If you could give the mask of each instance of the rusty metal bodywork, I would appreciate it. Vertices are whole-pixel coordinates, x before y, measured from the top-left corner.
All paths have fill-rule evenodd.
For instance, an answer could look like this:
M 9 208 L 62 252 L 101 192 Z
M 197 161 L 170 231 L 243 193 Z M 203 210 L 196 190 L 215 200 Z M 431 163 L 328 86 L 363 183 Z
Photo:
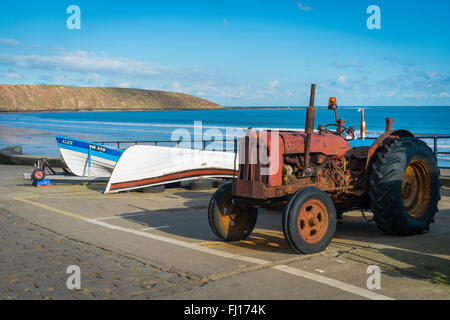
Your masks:
M 318 187 L 329 194 L 338 209 L 347 210 L 369 207 L 369 200 L 367 196 L 367 181 L 373 156 L 378 149 L 397 138 L 414 135 L 407 130 L 390 130 L 381 135 L 370 147 L 360 147 L 351 149 L 349 143 L 339 136 L 331 134 L 315 134 L 311 135 L 310 154 L 313 174 L 307 175 L 303 174 L 304 169 L 306 136 L 305 132 L 285 131 L 277 133 L 270 131 L 252 132 L 239 140 L 240 152 L 239 177 L 233 181 L 232 190 L 233 195 L 239 198 L 245 199 L 247 205 L 260 206 L 285 199 L 302 188 L 310 186 Z M 260 158 L 261 149 L 267 154 L 268 162 L 262 162 Z M 268 137 L 261 140 L 261 136 Z
M 241 153 L 240 152 L 239 178 L 233 181 L 233 194 L 242 197 L 258 199 L 265 199 L 284 197 L 294 193 L 301 188 L 311 185 L 316 185 L 325 190 L 334 190 L 339 188 L 321 169 L 317 170 L 315 175 L 305 177 L 289 175 L 283 172 L 287 165 L 295 166 L 297 170 L 303 169 L 306 139 L 306 134 L 302 132 L 291 132 L 285 131 L 277 133 L 266 131 L 264 132 L 254 132 L 239 140 Z M 322 135 L 314 134 L 311 138 L 310 150 L 313 166 L 330 158 L 334 160 L 343 160 L 346 153 L 350 148 L 349 143 L 340 137 L 332 134 L 326 134 Z M 268 156 L 268 164 L 261 163 L 260 158 L 261 148 Z M 268 174 L 262 174 L 262 170 L 266 170 Z M 261 135 L 267 138 L 261 140 Z

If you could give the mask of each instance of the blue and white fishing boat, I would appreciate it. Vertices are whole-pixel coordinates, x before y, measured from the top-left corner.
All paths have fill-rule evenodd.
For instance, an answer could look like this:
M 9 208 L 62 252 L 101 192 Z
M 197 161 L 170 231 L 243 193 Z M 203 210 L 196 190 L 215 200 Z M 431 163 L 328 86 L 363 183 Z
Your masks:
M 100 144 L 89 142 L 83 140 L 65 137 L 61 136 L 57 136 L 56 139 L 62 158 L 72 173 L 78 176 L 99 177 L 110 177 L 115 166 L 122 154 L 124 150 L 108 147 Z

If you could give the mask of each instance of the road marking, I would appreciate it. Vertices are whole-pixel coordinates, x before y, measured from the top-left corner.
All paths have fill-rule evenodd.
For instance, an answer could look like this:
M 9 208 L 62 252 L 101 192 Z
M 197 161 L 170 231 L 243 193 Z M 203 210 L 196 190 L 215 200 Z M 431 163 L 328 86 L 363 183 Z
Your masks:
M 37 202 L 29 200 L 23 198 L 17 197 L 18 198 L 13 198 L 13 200 L 19 201 L 37 206 L 50 211 L 56 212 L 56 213 L 71 217 L 82 220 L 86 221 L 89 219 L 80 215 L 63 210 L 59 209 Z
M 138 216 L 147 215 L 147 213 L 137 213 L 133 214 L 126 214 L 115 216 L 105 217 L 93 219 L 89 219 L 92 220 L 97 220 L 95 221 L 106 220 L 112 219 L 125 218 L 129 217 Z
M 114 230 L 119 230 L 125 232 L 160 241 L 173 244 L 198 251 L 215 255 L 220 256 L 225 258 L 229 258 L 257 264 L 266 264 L 271 262 L 261 259 L 249 257 L 241 255 L 224 252 L 197 245 L 193 243 L 188 242 L 163 236 L 137 230 L 118 226 L 110 224 L 105 222 L 93 219 L 89 219 L 85 221 L 98 225 Z
M 316 269 L 314 270 L 320 273 L 324 273 L 325 271 L 320 269 Z
M 161 226 L 157 227 L 150 227 L 139 229 L 142 231 L 152 230 L 159 229 L 168 228 L 171 226 Z
M 254 233 L 259 234 L 266 236 L 279 238 L 284 240 L 284 236 L 282 232 L 278 231 L 265 229 L 260 229 L 258 228 L 253 230 Z
M 53 212 L 81 220 L 113 230 L 117 230 L 160 241 L 191 249 L 197 251 L 222 257 L 237 260 L 254 263 L 261 266 L 269 266 L 274 264 L 270 261 L 216 250 L 193 243 L 171 238 L 142 231 L 118 226 L 98 220 L 105 218 L 94 219 L 90 219 L 86 217 L 40 203 L 22 198 L 17 197 L 12 200 L 24 202 Z M 290 267 L 286 265 L 277 265 L 270 268 L 317 282 L 370 299 L 377 300 L 394 300 L 394 299 L 371 291 L 367 289 L 360 288 L 331 278 L 301 270 L 301 269 Z M 123 217 L 123 215 L 113 217 Z
M 281 271 L 311 280 L 346 291 L 369 299 L 376 300 L 394 300 L 393 298 L 379 294 L 378 294 L 367 289 L 360 288 L 331 278 L 316 274 L 305 271 L 285 265 L 279 265 L 271 268 Z

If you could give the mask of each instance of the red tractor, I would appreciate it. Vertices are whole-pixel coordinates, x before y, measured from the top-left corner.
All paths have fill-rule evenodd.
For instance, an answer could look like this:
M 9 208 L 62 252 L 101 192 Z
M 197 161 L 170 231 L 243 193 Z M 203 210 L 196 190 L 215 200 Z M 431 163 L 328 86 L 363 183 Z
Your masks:
M 314 133 L 315 110 L 314 103 L 315 87 L 314 83 L 311 87 L 310 105 L 307 109 L 305 132 L 268 130 L 256 132 L 249 129 L 244 137 L 239 139 L 239 162 L 238 175 L 232 182 L 219 188 L 211 198 L 208 210 L 209 224 L 215 235 L 225 241 L 239 241 L 249 236 L 256 224 L 258 208 L 284 206 L 282 225 L 285 238 L 294 250 L 301 253 L 315 253 L 324 250 L 334 237 L 337 219 L 346 211 L 357 210 L 371 210 L 375 221 L 382 231 L 396 235 L 412 235 L 428 230 L 438 209 L 437 205 L 440 198 L 440 182 L 436 156 L 428 146 L 407 130 L 392 130 L 392 119 L 386 119 L 386 131 L 369 146 L 351 148 L 348 141 L 355 137 L 354 127 L 345 128 L 345 120 L 338 119 L 336 99 L 330 97 L 329 106 L 335 113 L 335 124 L 320 125 Z

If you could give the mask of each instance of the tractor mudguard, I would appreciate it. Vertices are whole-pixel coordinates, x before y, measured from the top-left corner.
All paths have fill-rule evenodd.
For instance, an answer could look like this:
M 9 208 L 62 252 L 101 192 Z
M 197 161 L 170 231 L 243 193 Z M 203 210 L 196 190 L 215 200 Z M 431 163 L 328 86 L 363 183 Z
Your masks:
M 392 143 L 391 142 L 395 139 L 396 139 L 404 137 L 414 137 L 414 134 L 407 130 L 401 129 L 399 130 L 390 130 L 385 132 L 377 138 L 370 148 L 368 152 L 366 163 L 366 171 L 367 173 L 373 160 L 372 158 L 373 156 L 379 148 L 386 144 Z

